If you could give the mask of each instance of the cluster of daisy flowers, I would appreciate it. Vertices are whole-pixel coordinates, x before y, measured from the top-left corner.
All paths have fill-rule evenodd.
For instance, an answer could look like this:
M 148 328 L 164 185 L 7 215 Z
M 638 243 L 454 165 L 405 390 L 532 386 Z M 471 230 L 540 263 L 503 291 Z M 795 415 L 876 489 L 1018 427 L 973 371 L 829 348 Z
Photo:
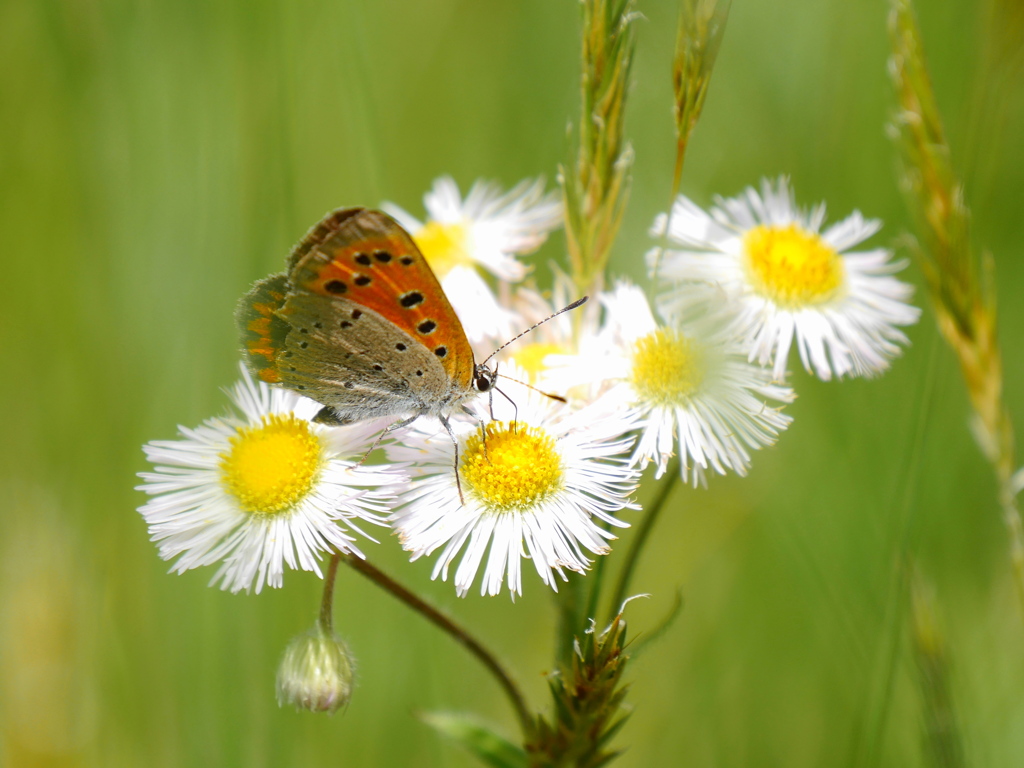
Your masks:
M 575 312 L 556 316 L 501 353 L 497 389 L 452 417 L 452 435 L 425 417 L 389 438 L 382 463 L 362 460 L 386 425 L 376 421 L 333 427 L 314 422 L 321 404 L 243 375 L 230 394 L 237 412 L 143 447 L 155 469 L 141 474 L 149 501 L 139 509 L 161 554 L 178 573 L 202 565 L 218 565 L 212 582 L 232 591 L 282 586 L 284 566 L 320 573 L 321 558 L 336 551 L 363 557 L 355 535 L 370 540 L 373 528 L 391 528 L 413 559 L 435 555 L 433 577 L 452 578 L 458 595 L 466 595 L 480 574 L 481 594 L 522 593 L 523 560 L 554 590 L 567 571 L 586 572 L 595 556 L 606 554 L 632 503 L 640 472 L 652 463 L 659 478 L 677 457 L 680 477 L 693 485 L 706 484 L 708 473 L 746 475 L 753 451 L 772 444 L 793 419 L 782 410 L 795 397 L 785 378 L 794 343 L 802 366 L 820 378 L 876 375 L 885 369 L 907 341 L 899 327 L 915 323 L 920 311 L 908 303 L 912 288 L 892 275 L 904 266 L 885 249 L 852 251 L 881 226 L 857 213 L 823 231 L 824 207 L 801 211 L 784 179 L 703 210 L 684 197 L 654 222 L 651 235 L 663 243 L 647 255 L 659 287 L 654 310 L 641 288 L 622 280 Z M 454 181 L 443 177 L 425 197 L 426 222 L 388 203 L 383 207 L 411 233 L 439 279 L 480 358 L 579 297 L 567 277 L 555 271 L 555 284 L 546 296 L 536 289 L 520 256 L 537 249 L 562 220 L 561 203 L 538 182 L 525 182 L 508 192 L 477 182 L 463 199 Z

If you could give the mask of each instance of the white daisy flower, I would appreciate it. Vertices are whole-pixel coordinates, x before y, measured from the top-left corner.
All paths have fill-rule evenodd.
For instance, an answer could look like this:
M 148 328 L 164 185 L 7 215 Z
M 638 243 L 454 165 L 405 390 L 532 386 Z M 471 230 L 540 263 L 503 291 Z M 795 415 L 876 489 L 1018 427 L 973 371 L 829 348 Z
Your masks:
M 243 379 L 228 393 L 243 415 L 212 419 L 195 429 L 179 428 L 181 440 L 152 442 L 142 447 L 156 471 L 139 473 L 145 482 L 137 488 L 152 497 L 139 509 L 164 560 L 178 558 L 170 570 L 176 572 L 224 561 L 211 581 L 234 592 L 265 586 L 281 587 L 284 565 L 321 574 L 318 563 L 322 552 L 336 550 L 362 555 L 342 523 L 365 536 L 357 521 L 384 525 L 396 484 L 407 479 L 404 473 L 390 466 L 361 467 L 356 464 L 380 430 L 375 421 L 334 429 L 310 422 L 322 406 L 287 390 L 255 382 L 243 367 Z
M 515 327 L 515 316 L 503 307 L 480 272 L 480 267 L 506 283 L 520 282 L 528 270 L 514 255 L 531 253 L 541 246 L 551 231 L 561 224 L 562 203 L 555 193 L 544 195 L 542 180 L 523 181 L 505 194 L 494 184 L 477 181 L 463 200 L 455 180 L 446 176 L 436 180 L 432 189 L 423 197 L 428 219 L 423 223 L 393 203 L 384 203 L 382 207 L 410 233 L 430 264 L 464 326 L 471 343 L 486 339 L 507 340 Z
M 637 475 L 619 455 L 630 449 L 633 439 L 624 437 L 634 426 L 627 414 L 587 409 L 578 411 L 513 382 L 502 380 L 499 385 L 515 406 L 499 395 L 494 398 L 495 421 L 486 421 L 486 443 L 478 423 L 454 423 L 459 446 L 458 468 L 462 497 L 456 481 L 453 441 L 445 431 L 431 432 L 414 423 L 401 442 L 387 448 L 392 459 L 414 461 L 412 484 L 400 498 L 403 506 L 390 517 L 405 549 L 411 552 L 413 560 L 442 548 L 432 575 L 447 580 L 449 566 L 463 552 L 453 579 L 459 596 L 466 595 L 483 563 L 481 594 L 498 595 L 507 574 L 510 594 L 522 594 L 521 558 L 530 558 L 542 581 L 557 590 L 556 574 L 566 580 L 565 570 L 585 573 L 591 561 L 584 550 L 596 555 L 607 554 L 614 535 L 607 528 L 626 526 L 613 515 L 620 510 L 638 508 L 628 500 L 635 488 Z M 509 365 L 511 375 L 521 379 L 526 373 Z M 482 424 L 489 406 L 478 404 Z
M 906 260 L 892 261 L 889 249 L 849 251 L 880 229 L 880 221 L 864 219 L 858 212 L 820 232 L 825 216 L 824 203 L 807 212 L 799 210 L 785 177 L 774 184 L 763 180 L 760 194 L 749 187 L 741 197 L 719 200 L 708 214 L 682 195 L 673 207 L 668 240 L 683 247 L 666 251 L 661 260 L 660 276 L 679 281 L 700 281 L 717 284 L 738 304 L 737 327 L 749 348 L 749 360 L 772 366 L 776 379 L 782 380 L 794 337 L 803 367 L 824 380 L 845 375 L 870 376 L 885 370 L 908 340 L 899 327 L 916 323 L 921 310 L 907 303 L 914 289 L 891 275 L 906 266 Z M 687 299 L 686 287 L 663 297 L 667 308 Z M 660 215 L 652 231 L 656 237 L 664 232 L 666 216 Z M 656 250 L 648 256 L 653 263 Z
M 705 471 L 711 469 L 722 475 L 731 470 L 745 476 L 750 462 L 750 450 L 773 444 L 777 436 L 793 420 L 769 402 L 790 403 L 795 398 L 791 388 L 772 382 L 770 372 L 747 361 L 744 350 L 732 336 L 727 317 L 717 314 L 680 317 L 674 322 L 659 327 L 640 288 L 624 283 L 600 298 L 606 309 L 605 324 L 594 342 L 576 356 L 550 357 L 549 362 L 560 367 L 551 373 L 552 381 L 568 386 L 590 383 L 601 395 L 601 399 L 636 409 L 640 434 L 631 463 L 642 468 L 654 461 L 659 479 L 665 473 L 670 458 L 679 451 L 682 479 L 706 485 Z

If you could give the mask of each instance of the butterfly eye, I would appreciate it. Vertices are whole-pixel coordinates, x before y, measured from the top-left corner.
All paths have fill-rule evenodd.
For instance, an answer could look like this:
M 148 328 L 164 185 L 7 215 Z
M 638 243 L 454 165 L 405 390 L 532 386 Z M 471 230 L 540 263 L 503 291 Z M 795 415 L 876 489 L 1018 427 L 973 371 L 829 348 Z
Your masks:
M 473 387 L 479 392 L 488 392 L 493 387 L 494 381 L 492 373 L 488 370 L 484 370 L 477 373 L 474 380 Z

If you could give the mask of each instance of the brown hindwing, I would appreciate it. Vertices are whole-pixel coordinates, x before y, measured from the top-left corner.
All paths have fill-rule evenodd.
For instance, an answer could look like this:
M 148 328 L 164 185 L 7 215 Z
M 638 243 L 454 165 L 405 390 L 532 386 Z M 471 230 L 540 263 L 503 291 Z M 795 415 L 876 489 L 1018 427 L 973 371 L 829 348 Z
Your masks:
M 336 299 L 305 292 L 292 292 L 278 313 L 291 329 L 277 362 L 281 384 L 333 408 L 338 416 L 351 421 L 414 412 L 434 412 L 446 403 L 448 380 L 439 360 L 414 339 L 368 308 L 343 299 Z
M 268 383 L 280 383 L 281 379 L 278 367 L 278 357 L 285 345 L 285 340 L 290 329 L 289 324 L 275 313 L 284 305 L 288 290 L 288 278 L 282 273 L 273 275 L 255 283 L 251 290 L 241 299 L 236 309 L 235 316 L 243 346 L 243 358 L 248 368 L 261 380 Z

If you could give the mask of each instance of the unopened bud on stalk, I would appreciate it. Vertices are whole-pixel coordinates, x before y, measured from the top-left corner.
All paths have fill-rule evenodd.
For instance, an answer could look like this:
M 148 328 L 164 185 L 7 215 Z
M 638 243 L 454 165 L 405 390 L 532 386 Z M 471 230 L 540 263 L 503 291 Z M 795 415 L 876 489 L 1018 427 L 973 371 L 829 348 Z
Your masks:
M 319 621 L 314 628 L 292 640 L 286 649 L 278 669 L 276 685 L 279 706 L 290 704 L 301 710 L 332 713 L 349 703 L 353 685 L 353 660 L 346 645 L 336 634 L 323 628 Z

